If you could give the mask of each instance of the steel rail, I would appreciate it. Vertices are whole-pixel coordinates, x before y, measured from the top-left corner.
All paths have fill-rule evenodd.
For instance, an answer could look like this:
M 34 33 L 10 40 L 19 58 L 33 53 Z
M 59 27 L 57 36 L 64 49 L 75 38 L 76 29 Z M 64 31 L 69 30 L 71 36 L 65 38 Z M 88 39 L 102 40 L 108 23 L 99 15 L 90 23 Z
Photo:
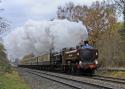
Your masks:
M 105 81 L 108 81 L 121 84 L 125 84 L 125 79 L 118 78 L 105 76 L 95 75 L 93 75 L 95 76 L 91 78 L 101 80 Z
M 99 89 L 114 89 L 111 87 L 105 86 L 96 84 L 90 83 L 83 81 L 76 80 L 63 77 L 59 76 L 46 73 L 43 73 L 41 71 L 35 70 L 31 70 L 30 68 L 30 71 L 25 71 L 33 74 L 34 74 L 38 76 L 46 78 L 50 80 L 64 84 L 77 89 L 84 89 L 84 88 L 80 86 L 75 86 L 77 85 L 81 84 L 79 85 L 84 85 L 96 87 Z M 54 79 L 57 78 L 64 79 L 62 80 L 73 82 L 78 84 L 74 85 L 71 83 L 72 84 L 61 81 Z M 51 78 L 45 77 L 45 75 L 53 77 L 54 77 L 56 78 Z M 44 76 L 42 75 L 44 74 Z

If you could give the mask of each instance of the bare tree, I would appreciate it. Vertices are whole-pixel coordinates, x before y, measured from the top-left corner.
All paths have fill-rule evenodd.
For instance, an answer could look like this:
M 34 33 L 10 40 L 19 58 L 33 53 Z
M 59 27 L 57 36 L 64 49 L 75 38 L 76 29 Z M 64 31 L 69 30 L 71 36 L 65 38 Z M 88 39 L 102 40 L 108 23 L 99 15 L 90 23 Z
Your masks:
M 9 24 L 6 18 L 1 16 L 0 17 L 0 35 L 8 30 Z M 0 13 L 1 13 L 5 10 L 3 8 L 0 8 Z M 1 2 L 1 0 L 0 0 L 0 4 Z
M 0 44 L 0 67 L 3 67 L 1 69 L 3 70 L 0 70 L 1 71 L 9 71 L 11 67 L 10 68 L 10 64 L 9 61 L 5 52 L 4 46 L 1 42 Z M 8 22 L 4 17 L 0 16 L 0 36 L 4 33 L 5 32 L 6 32 L 9 25 Z M 5 10 L 1 8 L 0 11 L 2 11 Z M 1 37 L 0 37 L 0 41 L 1 41 Z M 0 0 L 0 4 L 1 2 L 1 0 Z M 0 14 L 1 13 L 3 12 L 0 12 Z
M 1 34 L 7 31 L 8 30 L 8 26 L 9 26 L 8 22 L 4 17 L 0 17 L 0 34 Z
M 114 0 L 115 4 L 115 6 L 116 4 L 118 8 L 116 8 L 122 11 L 124 8 L 125 1 L 123 0 Z
M 125 29 L 125 0 L 112 0 L 112 2 L 115 3 L 115 6 L 118 11 L 118 12 L 123 14 L 124 22 L 124 31 Z M 114 1 L 115 2 L 113 2 L 113 1 Z
M 59 19 L 65 19 L 65 18 L 71 21 L 75 19 L 73 19 L 74 12 L 73 12 L 75 5 L 74 7 L 74 3 L 71 2 L 67 4 L 63 7 L 60 6 L 58 7 L 57 16 Z

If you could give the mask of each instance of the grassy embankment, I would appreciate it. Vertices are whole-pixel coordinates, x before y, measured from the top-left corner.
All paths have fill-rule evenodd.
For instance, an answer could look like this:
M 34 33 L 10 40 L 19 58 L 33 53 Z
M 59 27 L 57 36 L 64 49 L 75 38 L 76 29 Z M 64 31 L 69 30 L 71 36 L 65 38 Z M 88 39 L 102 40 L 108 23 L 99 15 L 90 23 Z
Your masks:
M 7 72 L 3 74 L 0 75 L 0 89 L 29 89 L 29 88 L 25 83 L 20 77 L 16 71 L 11 71 L 13 72 L 7 73 Z
M 125 78 L 125 70 L 124 72 L 122 71 L 104 71 L 102 72 L 97 72 L 98 75 L 107 76 L 114 77 Z
M 7 58 L 7 56 L 5 52 L 4 46 L 0 43 L 0 89 L 29 89 L 27 85 L 25 83 L 20 77 L 18 74 L 18 72 L 17 72 L 13 69 L 12 69 L 10 64 Z

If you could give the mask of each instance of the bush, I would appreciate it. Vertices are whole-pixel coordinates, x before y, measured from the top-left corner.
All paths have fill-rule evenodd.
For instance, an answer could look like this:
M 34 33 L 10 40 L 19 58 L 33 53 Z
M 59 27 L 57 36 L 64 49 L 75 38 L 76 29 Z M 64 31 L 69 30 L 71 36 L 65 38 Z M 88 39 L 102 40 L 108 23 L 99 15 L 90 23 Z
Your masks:
M 100 35 L 96 43 L 96 45 L 99 50 L 99 63 L 101 64 L 98 64 L 102 67 L 118 67 L 122 66 L 120 64 L 120 62 L 124 60 L 125 57 L 124 52 L 124 42 L 121 38 L 121 36 L 118 31 L 119 31 L 117 25 L 113 27 L 113 28 L 106 31 L 102 34 Z

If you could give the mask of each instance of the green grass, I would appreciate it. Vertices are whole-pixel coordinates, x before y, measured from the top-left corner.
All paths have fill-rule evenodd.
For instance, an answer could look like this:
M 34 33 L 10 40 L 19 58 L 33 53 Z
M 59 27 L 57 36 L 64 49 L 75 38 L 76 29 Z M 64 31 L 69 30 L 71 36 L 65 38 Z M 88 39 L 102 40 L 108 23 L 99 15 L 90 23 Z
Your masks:
M 5 73 L 4 75 L 0 75 L 0 89 L 29 89 L 29 88 L 22 79 L 21 79 L 16 71 L 11 72 L 13 73 Z
M 125 71 L 104 71 L 100 72 L 97 72 L 98 75 L 108 76 L 112 77 L 116 77 L 125 78 Z

